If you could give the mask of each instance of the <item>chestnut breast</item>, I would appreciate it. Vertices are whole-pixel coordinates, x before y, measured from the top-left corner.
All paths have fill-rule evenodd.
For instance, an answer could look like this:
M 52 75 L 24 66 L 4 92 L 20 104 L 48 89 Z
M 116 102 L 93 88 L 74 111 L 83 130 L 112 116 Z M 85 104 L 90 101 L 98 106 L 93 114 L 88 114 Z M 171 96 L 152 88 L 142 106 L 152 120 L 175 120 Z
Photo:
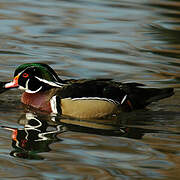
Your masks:
M 31 106 L 40 110 L 47 111 L 47 112 L 51 112 L 51 108 L 50 106 L 49 99 L 46 93 L 38 92 L 40 93 L 28 93 L 24 92 L 21 97 L 21 102 L 24 104 Z

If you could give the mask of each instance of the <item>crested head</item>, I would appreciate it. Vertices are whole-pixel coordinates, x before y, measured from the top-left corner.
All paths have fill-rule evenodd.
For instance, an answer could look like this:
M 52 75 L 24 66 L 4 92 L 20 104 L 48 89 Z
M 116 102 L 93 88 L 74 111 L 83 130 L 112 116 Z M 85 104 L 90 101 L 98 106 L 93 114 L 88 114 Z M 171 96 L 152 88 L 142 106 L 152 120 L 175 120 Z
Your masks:
M 64 84 L 61 83 L 63 82 L 52 68 L 46 64 L 40 63 L 27 63 L 19 66 L 15 71 L 14 76 L 14 80 L 11 82 L 6 84 L 4 88 L 8 88 L 19 87 L 19 89 L 22 89 L 29 93 L 35 93 L 40 91 L 44 91 L 54 87 L 60 87 Z
M 14 73 L 14 77 L 18 75 L 18 74 L 23 72 L 27 70 L 28 72 L 28 70 L 34 73 L 36 73 L 36 76 L 49 81 L 53 81 L 60 82 L 62 81 L 58 76 L 54 70 L 49 66 L 47 64 L 39 63 L 26 63 L 21 65 L 16 69 Z

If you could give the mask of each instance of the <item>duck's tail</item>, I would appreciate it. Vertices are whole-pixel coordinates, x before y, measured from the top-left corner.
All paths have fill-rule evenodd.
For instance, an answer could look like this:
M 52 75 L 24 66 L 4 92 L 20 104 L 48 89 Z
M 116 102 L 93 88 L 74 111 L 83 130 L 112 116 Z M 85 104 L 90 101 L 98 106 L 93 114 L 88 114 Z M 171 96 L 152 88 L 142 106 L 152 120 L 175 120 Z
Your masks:
M 149 97 L 147 97 L 146 103 L 148 104 L 152 102 L 157 101 L 161 99 L 167 98 L 173 95 L 174 93 L 174 89 L 172 88 L 164 88 L 160 89 L 150 88 L 149 90 L 148 88 L 147 95 L 149 95 Z
M 157 101 L 161 99 L 167 98 L 173 95 L 174 93 L 174 89 L 172 88 L 151 88 L 141 87 L 142 85 L 139 86 L 138 84 L 135 86 L 131 86 L 128 93 L 128 97 L 129 97 L 134 108 L 135 109 L 143 108 L 149 104 L 153 102 Z

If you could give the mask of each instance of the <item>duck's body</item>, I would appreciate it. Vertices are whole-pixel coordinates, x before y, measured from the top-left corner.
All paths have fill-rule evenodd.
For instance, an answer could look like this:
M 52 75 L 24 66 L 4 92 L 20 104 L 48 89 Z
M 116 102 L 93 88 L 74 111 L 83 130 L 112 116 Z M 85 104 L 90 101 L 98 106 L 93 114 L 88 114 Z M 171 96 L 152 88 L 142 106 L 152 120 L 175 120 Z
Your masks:
M 120 87 L 115 87 L 116 86 L 110 88 L 109 86 L 112 86 L 109 80 L 98 80 L 83 80 L 73 81 L 73 83 L 69 81 L 61 88 L 53 88 L 44 92 L 38 92 L 33 94 L 31 93 L 24 92 L 21 98 L 22 103 L 36 108 L 44 111 L 51 112 L 57 112 L 63 115 L 70 116 L 78 118 L 95 118 L 102 117 L 109 114 L 116 113 L 120 110 L 120 106 L 126 107 L 127 112 L 131 109 L 130 105 L 126 104 L 126 100 L 120 104 L 120 101 L 122 101 L 124 96 L 125 96 L 123 92 L 121 92 Z M 120 92 L 122 97 L 116 97 L 116 95 L 112 93 L 118 90 L 115 88 L 119 88 L 119 94 Z M 59 106 L 55 105 L 57 100 Z
M 140 109 L 145 107 L 152 102 L 173 95 L 173 89 L 171 88 L 158 89 L 154 88 L 143 88 L 144 84 L 132 83 L 122 83 L 113 81 L 109 79 L 81 80 L 61 80 L 53 70 L 48 66 L 44 64 L 36 63 L 31 64 L 26 64 L 19 66 L 15 72 L 15 77 L 13 81 L 4 85 L 5 89 L 6 88 L 18 87 L 25 90 L 21 98 L 22 103 L 44 111 L 51 112 L 73 117 L 80 118 L 97 118 L 112 114 L 118 113 L 122 111 L 131 111 L 136 109 Z

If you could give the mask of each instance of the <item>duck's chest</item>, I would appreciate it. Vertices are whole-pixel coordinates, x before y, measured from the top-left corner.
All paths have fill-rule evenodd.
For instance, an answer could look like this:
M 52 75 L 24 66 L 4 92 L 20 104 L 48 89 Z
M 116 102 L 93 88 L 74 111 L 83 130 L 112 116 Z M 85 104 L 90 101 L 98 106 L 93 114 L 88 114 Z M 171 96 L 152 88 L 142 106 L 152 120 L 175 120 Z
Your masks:
M 21 102 L 24 104 L 31 106 L 40 110 L 47 111 L 47 112 L 51 112 L 51 109 L 49 99 L 50 99 L 48 95 L 46 94 L 48 93 L 40 93 L 42 92 L 36 93 L 28 93 L 24 92 L 21 97 Z

